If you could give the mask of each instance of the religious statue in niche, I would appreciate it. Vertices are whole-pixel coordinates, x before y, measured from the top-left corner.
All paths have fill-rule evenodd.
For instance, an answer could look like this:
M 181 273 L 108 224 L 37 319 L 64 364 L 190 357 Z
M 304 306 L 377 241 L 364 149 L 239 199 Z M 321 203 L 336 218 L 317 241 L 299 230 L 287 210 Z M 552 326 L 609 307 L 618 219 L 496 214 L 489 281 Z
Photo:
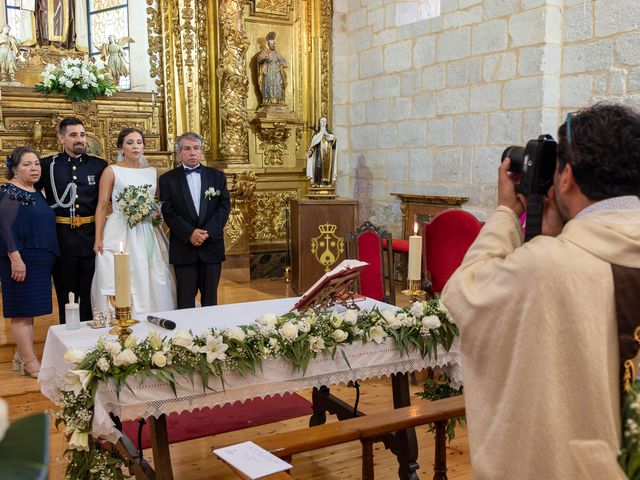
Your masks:
M 326 117 L 320 117 L 318 124 L 318 132 L 313 136 L 306 156 L 307 160 L 307 167 L 306 171 L 311 183 L 310 196 L 315 197 L 335 197 L 335 183 L 337 176 L 336 138 L 328 128 Z
M 262 104 L 284 104 L 287 79 L 286 69 L 287 63 L 283 56 L 277 52 L 275 42 L 276 35 L 275 32 L 271 32 L 266 35 L 266 46 L 257 56 L 259 83 L 259 87 L 261 92 Z
M 106 68 L 116 85 L 118 84 L 121 76 L 127 76 L 129 72 L 128 70 L 123 47 L 130 43 L 134 43 L 134 40 L 130 37 L 122 37 L 116 41 L 115 35 L 109 35 L 108 39 L 108 43 L 104 44 L 100 47 L 101 56 L 100 57 L 106 64 Z
M 16 82 L 15 75 L 18 68 L 17 61 L 20 59 L 24 60 L 20 52 L 18 42 L 14 36 L 10 32 L 10 26 L 5 24 L 0 32 L 0 85 L 6 85 L 21 86 L 21 82 Z
M 75 17 L 76 11 L 75 0 L 37 0 L 29 2 L 21 2 L 24 4 L 28 3 L 32 5 L 27 7 L 23 4 L 22 9 L 34 11 L 36 27 L 36 36 L 37 44 L 42 46 L 53 45 L 68 50 L 75 49 L 77 35 Z

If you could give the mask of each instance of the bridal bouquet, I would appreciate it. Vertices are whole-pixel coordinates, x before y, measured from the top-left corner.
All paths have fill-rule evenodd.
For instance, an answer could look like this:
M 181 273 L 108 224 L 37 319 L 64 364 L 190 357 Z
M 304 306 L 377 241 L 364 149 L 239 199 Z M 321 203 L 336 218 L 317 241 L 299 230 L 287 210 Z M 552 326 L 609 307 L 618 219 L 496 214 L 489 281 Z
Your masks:
M 111 81 L 93 64 L 80 59 L 68 58 L 63 58 L 58 66 L 49 63 L 41 74 L 43 80 L 39 83 L 35 85 L 36 90 L 46 93 L 61 91 L 72 101 L 84 101 L 91 100 L 100 95 L 110 96 L 114 93 L 118 91 L 118 87 Z
M 116 200 L 122 214 L 126 217 L 129 228 L 132 228 L 137 225 L 146 222 L 150 222 L 154 226 L 162 224 L 162 217 L 160 209 L 161 204 L 150 192 L 151 184 L 144 185 L 129 185 L 116 195 Z

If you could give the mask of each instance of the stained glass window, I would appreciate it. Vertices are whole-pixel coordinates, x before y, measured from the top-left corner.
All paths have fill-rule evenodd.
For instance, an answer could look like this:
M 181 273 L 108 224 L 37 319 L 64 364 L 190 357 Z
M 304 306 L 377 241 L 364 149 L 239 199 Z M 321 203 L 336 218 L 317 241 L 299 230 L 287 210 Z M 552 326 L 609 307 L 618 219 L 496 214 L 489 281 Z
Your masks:
M 115 42 L 125 37 L 129 37 L 128 6 L 128 0 L 87 0 L 88 23 L 89 33 L 89 43 L 90 55 L 97 61 L 104 61 L 101 57 L 101 48 L 109 43 L 109 37 L 113 35 Z M 119 87 L 123 90 L 129 90 L 131 83 L 130 72 L 125 76 L 120 76 L 119 81 Z M 128 69 L 129 61 L 129 44 L 123 41 L 121 47 L 121 52 Z M 110 55 L 119 55 L 115 46 L 111 49 Z

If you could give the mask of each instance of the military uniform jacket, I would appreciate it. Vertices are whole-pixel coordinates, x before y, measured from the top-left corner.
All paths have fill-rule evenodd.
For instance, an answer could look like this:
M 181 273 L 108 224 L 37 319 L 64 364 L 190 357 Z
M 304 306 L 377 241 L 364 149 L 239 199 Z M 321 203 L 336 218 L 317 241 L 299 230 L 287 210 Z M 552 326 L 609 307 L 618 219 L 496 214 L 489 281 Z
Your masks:
M 98 188 L 101 175 L 107 164 L 105 160 L 84 153 L 78 157 L 72 159 L 65 151 L 58 154 L 41 159 L 42 173 L 40 181 L 36 184 L 36 188 L 44 190 L 48 205 L 52 205 L 56 202 L 52 187 L 51 176 L 51 164 L 54 163 L 53 176 L 58 196 L 63 203 L 67 204 L 71 196 L 61 197 L 69 183 L 75 183 L 77 187 L 77 196 L 75 204 L 76 216 L 86 217 L 95 215 L 98 198 Z M 85 256 L 93 255 L 93 247 L 95 239 L 95 221 L 73 228 L 69 225 L 56 223 L 57 233 L 61 255 L 64 257 Z M 54 212 L 57 217 L 70 217 L 69 208 L 55 207 Z

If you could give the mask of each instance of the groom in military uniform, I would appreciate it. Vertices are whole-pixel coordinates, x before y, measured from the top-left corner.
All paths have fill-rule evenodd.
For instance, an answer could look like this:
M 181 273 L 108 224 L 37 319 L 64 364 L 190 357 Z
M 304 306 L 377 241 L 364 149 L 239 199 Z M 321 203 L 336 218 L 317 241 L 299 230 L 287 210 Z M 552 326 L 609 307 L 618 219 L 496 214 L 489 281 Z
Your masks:
M 65 323 L 65 304 L 68 300 L 69 292 L 73 292 L 80 301 L 80 320 L 85 321 L 92 319 L 90 291 L 95 268 L 95 256 L 93 249 L 95 234 L 95 214 L 98 198 L 98 187 L 101 174 L 108 164 L 105 160 L 86 154 L 86 132 L 81 120 L 74 117 L 66 117 L 59 123 L 59 138 L 64 152 L 41 159 L 42 173 L 41 178 L 36 187 L 45 191 L 47 202 L 55 212 L 57 233 L 61 256 L 57 260 L 53 270 L 53 277 L 58 303 L 60 322 Z

